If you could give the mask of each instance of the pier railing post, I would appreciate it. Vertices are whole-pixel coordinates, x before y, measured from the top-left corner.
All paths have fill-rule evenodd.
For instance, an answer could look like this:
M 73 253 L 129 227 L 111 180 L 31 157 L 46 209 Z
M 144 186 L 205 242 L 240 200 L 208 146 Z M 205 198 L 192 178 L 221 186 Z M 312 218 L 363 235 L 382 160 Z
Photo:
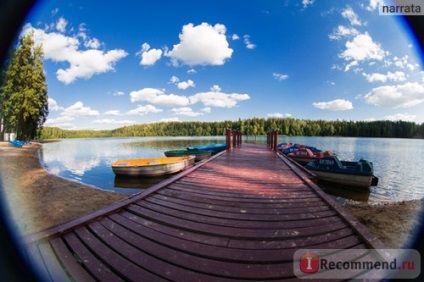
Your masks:
M 228 127 L 226 130 L 226 148 L 227 150 L 231 149 L 231 131 Z
M 278 130 L 275 130 L 274 133 L 274 151 L 277 152 L 278 140 Z
M 240 146 L 242 143 L 242 133 L 238 130 L 234 130 L 227 128 L 226 131 L 226 149 L 228 150 L 234 147 Z

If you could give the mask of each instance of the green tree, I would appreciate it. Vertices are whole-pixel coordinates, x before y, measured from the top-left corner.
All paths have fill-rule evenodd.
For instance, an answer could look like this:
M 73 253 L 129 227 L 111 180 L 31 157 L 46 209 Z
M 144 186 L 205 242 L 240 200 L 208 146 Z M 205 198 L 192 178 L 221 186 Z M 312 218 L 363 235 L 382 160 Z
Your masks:
M 23 140 L 35 138 L 39 134 L 48 114 L 48 101 L 46 79 L 44 72 L 43 57 L 43 51 L 41 46 L 35 46 L 32 32 L 20 37 L 18 46 L 12 55 L 8 66 L 4 75 L 4 80 L 0 89 L 0 113 L 4 123 L 3 132 L 16 132 L 18 139 Z

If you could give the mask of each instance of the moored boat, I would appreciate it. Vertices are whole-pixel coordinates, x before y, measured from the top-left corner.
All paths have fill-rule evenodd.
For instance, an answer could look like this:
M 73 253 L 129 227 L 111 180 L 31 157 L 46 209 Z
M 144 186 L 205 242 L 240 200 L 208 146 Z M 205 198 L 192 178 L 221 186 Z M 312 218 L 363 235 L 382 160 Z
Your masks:
M 171 174 L 175 173 L 184 169 L 194 163 L 195 155 L 189 155 L 191 156 L 171 157 L 155 158 L 133 159 L 118 160 L 112 164 L 112 168 L 113 172 L 117 175 L 132 176 L 157 176 Z
M 312 151 L 314 153 L 323 152 L 315 147 L 304 145 L 303 144 L 281 143 L 278 149 L 280 152 L 286 155 L 290 153 L 296 152 L 300 150 L 301 149 L 308 149 Z
M 187 147 L 187 150 L 190 151 L 212 151 L 212 154 L 215 154 L 225 150 L 227 146 L 226 147 L 226 143 L 216 143 L 212 144 L 196 146 L 191 146 Z
M 305 165 L 314 160 L 323 158 L 327 156 L 335 156 L 335 154 L 331 151 L 317 152 L 313 153 L 310 149 L 304 148 L 300 148 L 300 149 L 294 152 L 290 153 L 287 154 L 288 157 L 302 165 Z
M 368 188 L 371 186 L 376 186 L 378 183 L 378 178 L 374 176 L 373 163 L 362 159 L 356 162 L 341 161 L 335 156 L 328 156 L 308 163 L 305 168 L 316 174 L 319 180 L 323 181 L 351 186 Z
M 200 161 L 205 159 L 211 156 L 212 155 L 212 151 L 203 151 L 189 150 L 185 150 L 181 149 L 183 150 L 169 150 L 164 152 L 165 156 L 170 157 L 176 157 L 181 156 L 194 155 L 195 157 L 195 161 Z

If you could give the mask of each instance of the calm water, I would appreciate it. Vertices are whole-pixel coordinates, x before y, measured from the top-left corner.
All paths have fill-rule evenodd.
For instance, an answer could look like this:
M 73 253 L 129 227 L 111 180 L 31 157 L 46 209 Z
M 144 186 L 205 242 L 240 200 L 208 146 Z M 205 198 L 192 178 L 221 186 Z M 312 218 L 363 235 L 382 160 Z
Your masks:
M 58 142 L 44 144 L 41 153 L 45 165 L 49 171 L 57 175 L 104 189 L 125 193 L 135 193 L 141 190 L 134 187 L 145 188 L 163 179 L 148 179 L 132 181 L 125 179 L 116 178 L 111 168 L 111 164 L 118 159 L 156 157 L 164 156 L 163 151 L 167 150 L 184 148 L 190 145 L 198 145 L 224 142 L 224 137 L 150 137 L 146 138 L 69 139 Z M 407 200 L 424 198 L 424 175 L 423 170 L 424 140 L 406 139 L 349 138 L 330 137 L 279 137 L 279 142 L 288 142 L 306 144 L 324 150 L 331 150 L 338 154 L 340 160 L 358 160 L 362 158 L 374 162 L 375 175 L 379 178 L 378 186 L 372 187 L 368 193 L 350 189 L 340 194 L 341 189 L 336 187 L 322 186 L 325 191 L 333 195 L 336 200 L 343 202 L 347 198 L 360 201 L 374 202 Z M 265 143 L 265 139 L 259 136 L 256 143 Z M 254 137 L 249 137 L 249 141 L 254 141 Z

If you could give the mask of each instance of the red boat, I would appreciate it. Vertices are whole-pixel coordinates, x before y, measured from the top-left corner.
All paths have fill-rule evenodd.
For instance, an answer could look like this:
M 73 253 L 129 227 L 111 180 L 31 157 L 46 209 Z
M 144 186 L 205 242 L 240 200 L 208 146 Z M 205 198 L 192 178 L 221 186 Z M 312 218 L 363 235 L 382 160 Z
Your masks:
M 291 153 L 287 154 L 288 157 L 302 165 L 305 165 L 314 160 L 323 158 L 329 156 L 335 156 L 335 154 L 331 151 L 317 152 L 313 153 L 310 149 L 304 148 L 300 148 L 299 150 Z

